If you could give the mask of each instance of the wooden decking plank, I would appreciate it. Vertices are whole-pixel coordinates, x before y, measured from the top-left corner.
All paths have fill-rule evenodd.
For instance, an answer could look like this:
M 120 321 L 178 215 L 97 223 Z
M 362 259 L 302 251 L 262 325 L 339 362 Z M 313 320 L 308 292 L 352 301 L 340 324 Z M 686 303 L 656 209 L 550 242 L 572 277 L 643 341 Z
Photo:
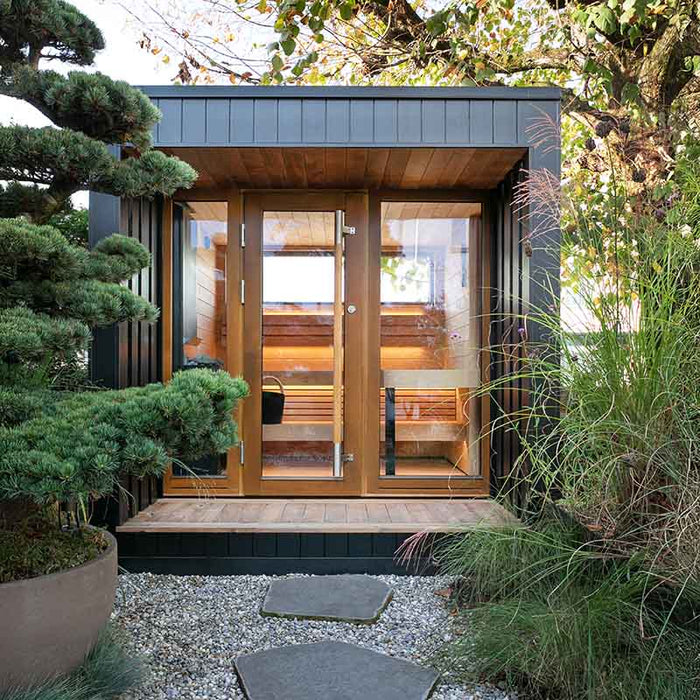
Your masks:
M 370 522 L 377 523 L 389 523 L 391 520 L 386 504 L 371 502 L 367 504 L 368 518 Z
M 458 531 L 470 525 L 482 525 L 488 527 L 519 523 L 501 504 L 486 500 L 422 498 L 384 498 L 344 499 L 314 498 L 221 499 L 171 498 L 162 499 L 126 522 L 117 529 L 121 532 L 376 532 Z
M 340 503 L 335 503 L 331 502 L 326 504 L 325 507 L 324 522 L 329 523 L 340 523 L 347 524 L 347 505 Z
M 396 503 L 388 504 L 387 509 L 391 522 L 396 523 L 408 523 L 414 521 L 405 504 L 397 501 Z
M 323 522 L 325 513 L 325 505 L 322 503 L 309 503 L 305 505 L 302 520 L 304 523 L 313 522 Z
M 285 505 L 281 520 L 282 522 L 295 523 L 300 522 L 303 518 L 306 506 L 302 504 L 290 502 Z
M 366 505 L 360 501 L 356 503 L 351 503 L 347 505 L 347 521 L 350 523 L 364 523 L 368 522 L 368 515 Z

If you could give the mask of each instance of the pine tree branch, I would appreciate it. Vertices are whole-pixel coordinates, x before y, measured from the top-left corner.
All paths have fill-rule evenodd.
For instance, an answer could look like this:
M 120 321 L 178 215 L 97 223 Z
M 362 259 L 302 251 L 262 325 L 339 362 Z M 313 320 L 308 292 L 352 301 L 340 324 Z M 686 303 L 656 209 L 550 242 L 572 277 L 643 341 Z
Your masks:
M 151 146 L 151 131 L 162 115 L 145 94 L 123 81 L 115 81 L 105 75 L 98 73 L 70 72 L 67 77 L 52 71 L 38 71 L 26 65 L 22 65 L 0 70 L 0 93 L 28 102 L 58 126 L 72 129 L 108 144 L 121 144 L 130 143 L 143 151 Z

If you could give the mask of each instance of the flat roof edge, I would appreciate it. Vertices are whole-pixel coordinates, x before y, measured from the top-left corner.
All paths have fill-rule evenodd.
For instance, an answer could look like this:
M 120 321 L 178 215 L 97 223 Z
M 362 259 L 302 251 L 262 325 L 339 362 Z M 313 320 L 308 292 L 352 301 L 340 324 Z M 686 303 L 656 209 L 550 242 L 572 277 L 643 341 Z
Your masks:
M 561 97 L 561 89 L 556 87 L 381 87 L 369 86 L 238 86 L 208 85 L 204 86 L 160 85 L 137 86 L 151 98 L 239 98 L 278 99 L 282 98 L 353 99 L 448 99 L 492 100 L 496 99 L 513 100 L 538 100 L 559 101 Z

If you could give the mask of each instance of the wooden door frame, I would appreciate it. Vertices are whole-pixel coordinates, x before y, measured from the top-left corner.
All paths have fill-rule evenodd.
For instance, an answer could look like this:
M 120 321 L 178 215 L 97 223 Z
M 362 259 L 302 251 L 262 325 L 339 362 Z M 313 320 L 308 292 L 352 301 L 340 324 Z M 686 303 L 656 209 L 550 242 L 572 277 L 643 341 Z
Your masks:
M 479 242 L 480 276 L 479 312 L 481 316 L 480 333 L 480 365 L 482 382 L 487 382 L 490 361 L 489 352 L 484 343 L 488 338 L 491 289 L 491 260 L 490 211 L 491 191 L 483 190 L 466 191 L 430 190 L 377 190 L 369 192 L 369 241 L 367 261 L 367 307 L 372 310 L 367 319 L 367 364 L 365 397 L 365 447 L 374 458 L 365 461 L 363 495 L 374 496 L 399 495 L 403 496 L 448 495 L 460 495 L 489 496 L 489 479 L 490 445 L 487 437 L 482 436 L 479 442 L 480 476 L 450 478 L 380 477 L 380 464 L 380 322 L 381 204 L 385 202 L 411 202 L 480 203 L 482 208 Z M 490 424 L 490 400 L 485 396 L 479 402 L 481 431 Z
M 251 384 L 251 396 L 238 405 L 238 423 L 246 448 L 248 467 L 241 464 L 240 446 L 232 447 L 227 456 L 227 477 L 223 479 L 201 479 L 194 485 L 190 477 L 173 477 L 170 468 L 164 478 L 164 495 L 279 496 L 436 496 L 459 495 L 488 496 L 489 490 L 490 444 L 485 436 L 480 443 L 481 476 L 465 480 L 379 477 L 380 436 L 379 397 L 380 379 L 380 314 L 378 274 L 381 245 L 380 214 L 382 201 L 475 202 L 482 204 L 481 259 L 481 366 L 482 380 L 487 382 L 490 354 L 484 342 L 488 340 L 491 279 L 491 191 L 389 190 L 359 191 L 239 190 L 235 187 L 200 189 L 179 193 L 172 200 L 166 199 L 163 207 L 161 260 L 163 268 L 162 314 L 163 322 L 163 380 L 168 382 L 172 374 L 173 264 L 172 201 L 226 201 L 228 206 L 227 288 L 227 352 L 225 368 L 234 376 L 244 376 Z M 244 254 L 253 240 L 251 222 L 247 221 L 247 248 L 241 247 L 241 227 L 244 203 L 258 201 L 258 212 L 263 199 L 278 210 L 323 211 L 345 210 L 348 224 L 356 227 L 358 235 L 346 238 L 346 254 L 359 263 L 346 266 L 346 302 L 357 307 L 357 313 L 345 316 L 347 341 L 350 357 L 366 359 L 345 364 L 346 381 L 354 388 L 354 399 L 346 395 L 345 450 L 354 454 L 354 461 L 345 465 L 343 482 L 258 480 L 250 467 L 251 449 L 255 442 L 255 430 L 250 428 L 254 416 L 260 415 L 259 372 L 251 371 L 251 359 L 244 350 L 246 307 L 252 308 L 251 279 L 246 280 L 246 305 L 241 304 L 241 280 L 244 276 Z M 487 396 L 481 399 L 481 428 L 487 433 L 490 419 L 490 403 Z M 348 420 L 351 405 L 354 419 Z
M 243 353 L 242 349 L 243 327 L 242 307 L 240 301 L 240 281 L 242 273 L 241 223 L 242 219 L 242 201 L 240 192 L 235 186 L 214 190 L 196 190 L 179 193 L 175 200 L 179 202 L 194 201 L 227 202 L 226 295 L 227 342 L 224 369 L 235 377 L 243 374 Z M 227 452 L 225 477 L 216 478 L 198 478 L 174 476 L 170 466 L 163 477 L 163 491 L 165 496 L 203 496 L 212 495 L 231 496 L 242 495 L 240 450 L 237 445 Z M 171 380 L 173 367 L 173 316 L 174 312 L 173 285 L 173 200 L 166 199 L 163 208 L 161 262 L 163 270 L 162 314 L 163 322 L 163 382 Z M 238 405 L 238 419 L 239 423 L 244 412 L 243 401 Z
M 243 490 L 247 496 L 337 496 L 360 495 L 362 487 L 362 471 L 365 460 L 366 447 L 363 443 L 363 366 L 365 305 L 361 293 L 366 286 L 364 265 L 351 262 L 364 260 L 367 241 L 367 194 L 332 190 L 315 192 L 268 192 L 253 190 L 243 193 L 246 242 L 244 252 L 245 286 L 243 360 L 243 374 L 250 387 L 250 395 L 245 401 L 242 435 L 245 445 L 245 463 L 243 467 Z M 343 451 L 354 455 L 353 461 L 344 464 L 342 477 L 321 479 L 262 479 L 262 405 L 262 225 L 264 211 L 331 211 L 344 210 L 347 224 L 356 228 L 357 235 L 345 238 L 345 303 L 357 306 L 357 313 L 345 315 L 344 426 Z

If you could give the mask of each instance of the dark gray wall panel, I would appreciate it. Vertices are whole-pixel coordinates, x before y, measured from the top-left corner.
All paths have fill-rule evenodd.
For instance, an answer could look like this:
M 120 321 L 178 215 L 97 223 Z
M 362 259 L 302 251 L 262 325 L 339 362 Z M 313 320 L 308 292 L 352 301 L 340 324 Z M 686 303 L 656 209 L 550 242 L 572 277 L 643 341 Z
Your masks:
M 327 102 L 326 114 L 327 124 L 326 130 L 328 141 L 336 143 L 348 143 L 350 136 L 350 104 L 348 100 L 332 99 Z
M 372 100 L 361 99 L 350 101 L 350 143 L 373 143 L 374 139 L 373 133 L 374 117 L 374 104 Z
M 326 132 L 326 100 L 320 99 L 310 99 L 302 101 L 302 139 L 304 143 L 323 143 L 327 141 Z
M 493 139 L 494 143 L 503 144 L 516 144 L 518 141 L 517 116 L 517 103 L 513 101 L 498 100 L 493 102 L 493 116 L 494 134 Z
M 445 112 L 446 134 L 446 141 L 451 144 L 464 143 L 469 143 L 470 102 L 467 100 L 451 100 L 446 102 Z
M 302 139 L 302 101 L 296 99 L 284 100 L 279 106 L 278 113 L 278 130 L 280 143 L 299 143 Z
M 91 355 L 91 376 L 93 381 L 110 388 L 122 388 L 159 381 L 162 375 L 161 356 L 162 341 L 160 321 L 155 324 L 149 324 L 144 322 L 122 323 L 95 330 Z M 152 257 L 152 264 L 132 277 L 127 283 L 128 288 L 157 306 L 161 304 L 160 276 L 161 272 L 160 248 L 161 234 L 161 208 L 159 200 L 125 199 L 90 192 L 89 242 L 92 247 L 105 237 L 118 232 L 134 238 L 144 245 Z
M 421 100 L 407 99 L 398 102 L 398 143 L 400 144 L 421 142 L 421 129 L 422 125 L 421 114 Z
M 226 100 L 217 100 L 213 99 L 206 101 L 206 142 L 209 144 L 227 144 L 229 141 L 229 123 L 230 119 L 229 115 L 230 101 Z
M 90 373 L 92 380 L 107 388 L 117 388 L 119 384 L 119 340 L 118 329 L 116 324 L 108 327 L 98 328 L 93 331 L 93 340 L 90 352 Z M 114 233 L 119 232 L 121 216 L 121 198 L 94 192 L 89 193 L 89 246 L 93 246 L 103 239 Z
M 445 100 L 423 100 L 421 117 L 422 121 L 422 141 L 428 144 L 444 143 L 445 139 L 446 126 L 445 121 Z
M 182 141 L 182 99 L 160 99 L 159 106 L 163 116 L 158 127 L 158 143 L 169 144 L 176 144 Z
M 207 140 L 205 111 L 207 100 L 185 99 L 182 104 L 182 138 L 184 143 L 199 144 L 205 144 Z
M 254 140 L 258 143 L 274 143 L 278 141 L 278 101 L 274 99 L 257 99 L 254 103 Z
M 392 143 L 396 143 L 398 139 L 397 122 L 397 100 L 378 100 L 374 102 L 374 142 L 383 144 Z
M 239 100 L 231 101 L 230 116 L 230 138 L 232 143 L 239 143 L 241 144 L 252 143 L 254 139 L 254 100 L 250 99 L 241 99 Z
M 475 144 L 490 144 L 494 142 L 493 135 L 493 102 L 488 99 L 483 101 L 473 101 L 470 105 L 470 123 L 469 142 Z
M 338 92 L 339 88 L 283 90 L 277 88 L 239 89 L 213 86 L 184 92 L 177 88 L 151 88 L 163 112 L 163 121 L 156 131 L 156 145 L 169 146 L 281 144 L 290 146 L 354 144 L 360 146 L 494 146 L 527 146 L 534 141 L 527 126 L 537 116 L 557 113 L 558 103 L 549 89 L 491 89 L 475 90 L 456 88 L 450 90 L 414 88 L 377 90 L 366 88 Z M 341 97 L 348 93 L 352 98 Z

